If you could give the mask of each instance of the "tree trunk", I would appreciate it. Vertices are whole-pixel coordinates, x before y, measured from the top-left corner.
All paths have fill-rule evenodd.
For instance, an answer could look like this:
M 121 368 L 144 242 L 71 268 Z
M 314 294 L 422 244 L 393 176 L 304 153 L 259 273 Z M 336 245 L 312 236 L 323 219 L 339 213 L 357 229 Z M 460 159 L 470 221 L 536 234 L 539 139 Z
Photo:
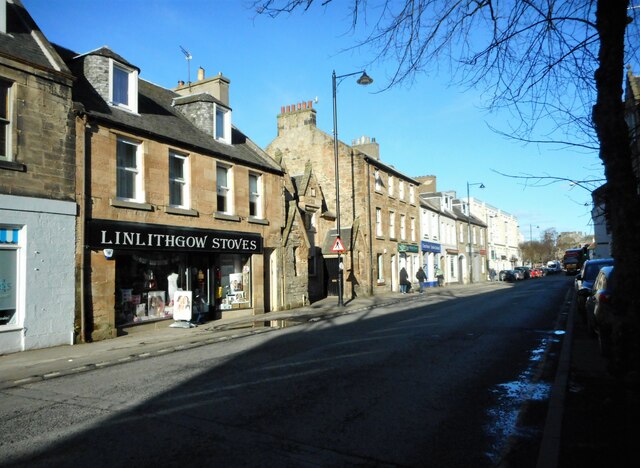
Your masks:
M 636 290 L 640 282 L 640 250 L 636 244 L 640 230 L 640 198 L 638 194 L 638 183 L 632 169 L 632 155 L 628 128 L 624 118 L 623 88 L 624 72 L 624 47 L 628 1 L 622 0 L 597 0 L 596 27 L 600 35 L 599 67 L 595 74 L 597 100 L 593 110 L 593 118 L 600 143 L 600 157 L 603 162 L 607 184 L 605 199 L 606 215 L 612 234 L 612 254 L 616 261 L 616 277 L 615 306 L 619 314 L 615 319 L 613 338 L 615 343 L 612 363 L 618 371 L 639 369 L 638 340 L 640 305 L 640 296 Z

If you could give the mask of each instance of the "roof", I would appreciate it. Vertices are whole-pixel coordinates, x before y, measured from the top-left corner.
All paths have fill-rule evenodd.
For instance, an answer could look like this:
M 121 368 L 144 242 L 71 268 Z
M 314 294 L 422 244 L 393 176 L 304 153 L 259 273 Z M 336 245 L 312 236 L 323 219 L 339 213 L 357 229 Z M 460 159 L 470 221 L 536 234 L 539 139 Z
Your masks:
M 0 54 L 45 69 L 70 74 L 69 70 L 55 50 L 42 33 L 33 19 L 19 0 L 15 0 L 6 3 L 6 34 L 0 34 Z
M 184 99 L 174 91 L 162 87 L 140 78 L 138 82 L 138 113 L 133 113 L 108 105 L 99 95 L 79 70 L 85 57 L 95 54 L 104 56 L 108 48 L 102 48 L 95 51 L 80 55 L 66 49 L 56 46 L 77 76 L 73 92 L 74 101 L 81 104 L 86 114 L 90 117 L 113 126 L 122 128 L 137 134 L 145 134 L 160 140 L 168 140 L 176 144 L 218 157 L 271 172 L 283 173 L 283 169 L 257 145 L 236 127 L 232 127 L 231 145 L 217 141 L 210 135 L 200 130 L 185 117 L 182 113 L 172 106 L 175 99 Z M 120 57 L 113 52 L 112 58 Z

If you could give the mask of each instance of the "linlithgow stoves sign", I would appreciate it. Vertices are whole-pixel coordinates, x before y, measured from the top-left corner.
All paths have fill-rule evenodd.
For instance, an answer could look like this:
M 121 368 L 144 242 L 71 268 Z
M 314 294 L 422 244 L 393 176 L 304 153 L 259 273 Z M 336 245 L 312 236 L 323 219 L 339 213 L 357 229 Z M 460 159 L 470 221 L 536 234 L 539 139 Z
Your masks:
M 186 228 L 180 227 L 98 220 L 87 221 L 87 238 L 89 248 L 94 249 L 160 250 L 202 252 L 253 253 L 262 253 L 263 249 L 262 237 L 258 234 Z

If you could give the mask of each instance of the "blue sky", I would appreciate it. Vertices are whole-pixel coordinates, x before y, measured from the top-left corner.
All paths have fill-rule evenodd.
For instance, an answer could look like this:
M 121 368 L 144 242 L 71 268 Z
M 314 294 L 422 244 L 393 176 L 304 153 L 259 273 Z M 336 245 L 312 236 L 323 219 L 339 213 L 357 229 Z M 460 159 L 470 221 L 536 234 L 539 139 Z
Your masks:
M 334 69 L 338 75 L 359 71 L 371 60 L 373 52 L 369 50 L 342 51 L 354 43 L 349 19 L 344 8 L 315 8 L 312 13 L 285 16 L 275 19 L 255 15 L 243 0 L 122 0 L 102 1 L 80 0 L 22 0 L 26 7 L 49 40 L 81 53 L 106 45 L 141 69 L 141 78 L 172 89 L 179 80 L 187 81 L 188 67 L 180 46 L 191 52 L 191 80 L 195 82 L 198 67 L 204 67 L 207 77 L 221 72 L 231 80 L 230 95 L 234 124 L 262 147 L 266 147 L 276 134 L 276 118 L 281 106 L 318 98 L 317 109 L 318 127 L 330 134 L 332 130 L 332 99 L 331 74 Z M 602 177 L 602 167 L 596 154 L 517 143 L 492 132 L 487 125 L 507 130 L 510 116 L 503 113 L 489 114 L 481 109 L 480 90 L 467 90 L 450 85 L 447 74 L 417 76 L 411 84 L 380 92 L 391 70 L 391 64 L 377 64 L 366 69 L 376 82 L 367 87 L 357 86 L 356 77 L 343 79 L 338 88 L 338 127 L 340 139 L 348 143 L 362 135 L 376 138 L 384 162 L 411 176 L 436 175 L 438 190 L 456 190 L 461 197 L 466 196 L 466 183 L 483 182 L 486 188 L 471 187 L 471 195 L 516 216 L 527 241 L 531 230 L 535 240 L 545 228 L 592 233 L 590 217 L 590 193 L 563 182 L 540 187 L 525 187 L 522 181 L 502 176 L 496 173 L 547 175 L 578 179 Z

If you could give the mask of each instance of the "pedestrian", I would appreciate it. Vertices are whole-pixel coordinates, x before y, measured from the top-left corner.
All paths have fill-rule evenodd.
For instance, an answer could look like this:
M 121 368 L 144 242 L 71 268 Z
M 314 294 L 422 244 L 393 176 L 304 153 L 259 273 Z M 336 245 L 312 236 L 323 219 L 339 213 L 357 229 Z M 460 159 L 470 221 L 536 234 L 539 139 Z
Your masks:
M 401 268 L 399 278 L 400 276 L 400 290 L 402 294 L 406 294 L 408 292 L 410 284 L 408 274 L 404 266 Z
M 422 293 L 427 279 L 427 276 L 424 271 L 422 267 L 419 267 L 419 268 L 416 274 L 416 279 L 418 280 L 419 286 L 419 292 Z
M 496 273 L 495 269 L 491 268 L 490 271 L 490 281 L 493 282 L 494 282 L 496 277 Z
M 444 285 L 444 274 L 440 267 L 438 266 L 436 266 L 435 272 L 438 283 L 438 286 L 441 287 Z

